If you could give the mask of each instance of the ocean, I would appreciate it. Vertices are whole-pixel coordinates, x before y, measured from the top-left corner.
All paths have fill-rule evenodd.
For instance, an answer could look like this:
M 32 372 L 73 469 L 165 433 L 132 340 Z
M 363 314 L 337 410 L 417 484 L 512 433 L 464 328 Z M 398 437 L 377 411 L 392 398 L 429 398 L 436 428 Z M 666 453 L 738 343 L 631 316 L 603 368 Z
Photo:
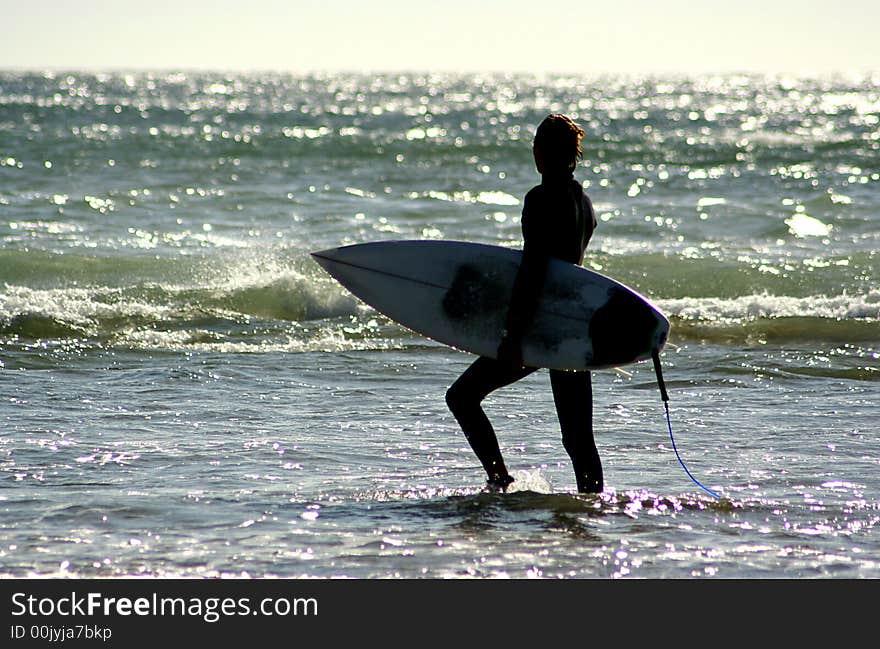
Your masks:
M 97 73 L 0 71 L 0 577 L 631 578 L 879 578 L 880 559 L 880 76 L 791 77 L 787 76 L 602 77 L 450 74 L 306 75 L 172 71 Z M 566 112 L 586 130 L 584 158 L 576 173 L 595 204 L 599 223 L 584 263 L 648 296 L 671 320 L 671 336 L 662 356 L 676 446 L 692 475 L 722 496 L 717 499 L 693 483 L 676 460 L 650 362 L 594 373 L 594 424 L 607 484 L 602 495 L 578 495 L 561 441 L 546 371 L 492 395 L 485 404 L 516 482 L 510 494 L 483 493 L 484 475 L 444 402 L 445 390 L 474 358 L 410 332 L 362 304 L 321 271 L 308 253 L 344 244 L 391 239 L 449 239 L 520 247 L 522 196 L 539 181 L 530 152 L 535 126 L 550 112 Z

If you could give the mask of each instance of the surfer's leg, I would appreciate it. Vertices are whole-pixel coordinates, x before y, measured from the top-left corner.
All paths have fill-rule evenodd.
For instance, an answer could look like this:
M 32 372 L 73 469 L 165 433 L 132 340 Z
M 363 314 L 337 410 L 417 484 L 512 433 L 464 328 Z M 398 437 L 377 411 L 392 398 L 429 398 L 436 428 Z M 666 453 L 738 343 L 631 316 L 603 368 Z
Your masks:
M 506 487 L 512 480 L 504 463 L 493 427 L 481 406 L 483 399 L 494 390 L 512 383 L 535 371 L 534 368 L 510 369 L 490 358 L 480 357 L 459 377 L 446 393 L 446 402 L 462 429 L 468 441 L 488 475 L 490 484 L 502 488 Z
M 562 432 L 563 444 L 571 459 L 575 473 L 578 491 L 582 493 L 601 493 L 604 488 L 603 475 L 600 458 L 594 440 L 592 425 L 592 396 L 591 375 L 589 371 L 565 371 L 551 370 L 550 375 L 556 409 Z

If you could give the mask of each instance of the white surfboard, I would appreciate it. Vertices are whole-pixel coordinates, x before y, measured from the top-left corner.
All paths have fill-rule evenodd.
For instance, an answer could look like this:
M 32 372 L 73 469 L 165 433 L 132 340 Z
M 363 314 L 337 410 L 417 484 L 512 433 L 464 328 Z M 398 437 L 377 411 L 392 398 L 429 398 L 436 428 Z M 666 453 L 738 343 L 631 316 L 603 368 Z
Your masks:
M 521 259 L 521 251 L 495 246 L 465 242 L 408 240 L 364 243 L 316 252 L 311 255 L 326 271 L 361 300 L 398 323 L 429 338 L 461 350 L 494 358 L 502 335 L 513 284 Z M 667 318 L 644 297 L 615 280 L 576 265 L 553 259 L 550 264 L 538 310 L 523 339 L 523 358 L 526 366 L 577 370 L 615 367 L 651 358 L 653 351 L 661 351 L 670 330 Z

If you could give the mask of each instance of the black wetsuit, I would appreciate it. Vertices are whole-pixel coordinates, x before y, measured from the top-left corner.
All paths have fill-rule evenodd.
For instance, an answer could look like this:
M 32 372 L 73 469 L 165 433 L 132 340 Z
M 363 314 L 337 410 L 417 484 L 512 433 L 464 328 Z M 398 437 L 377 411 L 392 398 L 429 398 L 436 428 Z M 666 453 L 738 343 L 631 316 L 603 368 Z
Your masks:
M 507 336 L 518 342 L 534 317 L 550 257 L 579 265 L 596 224 L 594 210 L 580 183 L 569 173 L 543 175 L 542 183 L 529 191 L 525 198 L 522 219 L 524 245 L 522 262 L 517 276 L 507 319 Z M 489 394 L 534 372 L 537 368 L 514 368 L 487 357 L 479 357 L 449 389 L 446 396 L 447 402 L 488 475 L 490 483 L 506 486 L 510 481 L 493 428 L 481 406 L 482 400 Z M 564 446 L 573 463 L 578 492 L 601 492 L 603 488 L 602 468 L 592 432 L 592 393 L 590 372 L 550 370 L 550 378 Z

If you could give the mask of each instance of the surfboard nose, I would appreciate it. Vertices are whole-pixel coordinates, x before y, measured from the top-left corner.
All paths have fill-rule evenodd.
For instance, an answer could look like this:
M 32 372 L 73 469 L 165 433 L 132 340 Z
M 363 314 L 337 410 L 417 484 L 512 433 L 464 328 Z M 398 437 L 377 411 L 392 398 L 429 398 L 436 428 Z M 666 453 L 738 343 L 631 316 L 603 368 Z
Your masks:
M 324 250 L 311 252 L 310 255 L 322 268 L 329 271 L 329 266 L 336 260 L 338 256 L 337 252 L 339 248 L 332 248 Z
M 339 248 L 332 248 L 324 250 L 316 251 L 310 253 L 311 256 L 317 259 L 333 258 L 335 252 Z

